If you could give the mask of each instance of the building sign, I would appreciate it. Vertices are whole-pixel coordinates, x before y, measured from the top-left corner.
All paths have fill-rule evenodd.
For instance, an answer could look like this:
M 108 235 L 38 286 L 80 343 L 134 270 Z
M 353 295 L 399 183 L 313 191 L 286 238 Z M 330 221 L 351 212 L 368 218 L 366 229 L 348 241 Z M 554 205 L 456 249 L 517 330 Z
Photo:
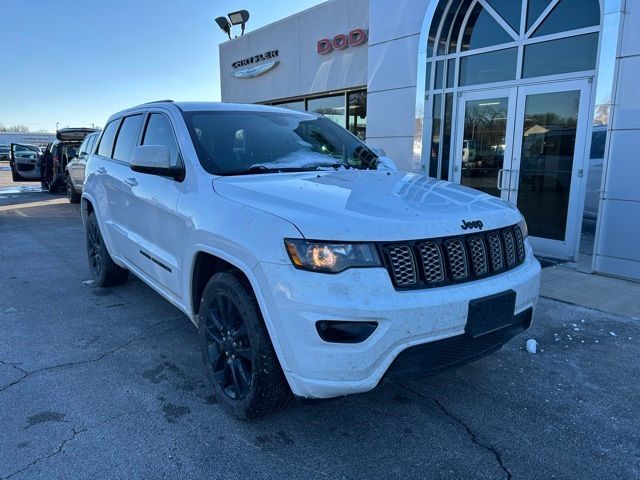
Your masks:
M 279 56 L 279 50 L 273 50 L 262 53 L 253 56 L 242 60 L 237 61 L 232 63 L 232 67 L 235 69 L 245 66 L 248 66 L 266 60 L 273 59 Z
M 272 50 L 258 54 L 248 58 L 237 61 L 232 63 L 232 67 L 236 70 L 231 73 L 231 76 L 238 78 L 253 78 L 261 75 L 273 69 L 279 65 L 279 60 L 272 60 L 279 56 L 279 50 Z M 271 60 L 268 62 L 253 66 L 255 64 L 266 60 Z M 249 67 L 247 68 L 240 68 L 242 67 Z
M 317 43 L 317 53 L 323 55 L 329 54 L 334 50 L 342 50 L 351 47 L 362 45 L 368 41 L 368 35 L 366 30 L 362 29 L 356 29 L 346 34 L 339 34 L 331 39 L 327 38 L 319 40 Z

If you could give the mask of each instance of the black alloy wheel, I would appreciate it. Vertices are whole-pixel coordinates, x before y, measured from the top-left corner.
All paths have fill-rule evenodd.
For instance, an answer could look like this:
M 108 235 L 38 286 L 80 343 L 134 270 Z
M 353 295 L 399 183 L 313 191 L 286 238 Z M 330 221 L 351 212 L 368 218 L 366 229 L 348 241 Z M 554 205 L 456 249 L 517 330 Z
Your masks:
M 97 223 L 96 221 L 90 221 L 87 226 L 87 245 L 90 268 L 94 278 L 100 278 L 102 273 L 102 259 L 103 245 L 102 240 Z
M 286 407 L 292 398 L 291 391 L 281 368 L 250 282 L 243 274 L 235 270 L 217 272 L 209 279 L 202 294 L 197 322 L 202 356 L 209 383 L 220 405 L 237 418 L 244 420 L 263 418 Z
M 87 218 L 86 229 L 86 244 L 89 264 L 93 279 L 96 285 L 101 287 L 105 287 L 122 284 L 126 282 L 129 274 L 128 270 L 119 266 L 114 262 L 109 253 L 104 242 L 95 214 L 92 211 Z
M 253 373 L 254 355 L 248 334 L 247 327 L 235 302 L 226 292 L 219 291 L 214 294 L 210 305 L 204 315 L 207 359 L 212 369 L 214 379 L 221 391 L 232 400 L 237 401 L 244 399 L 250 391 Z

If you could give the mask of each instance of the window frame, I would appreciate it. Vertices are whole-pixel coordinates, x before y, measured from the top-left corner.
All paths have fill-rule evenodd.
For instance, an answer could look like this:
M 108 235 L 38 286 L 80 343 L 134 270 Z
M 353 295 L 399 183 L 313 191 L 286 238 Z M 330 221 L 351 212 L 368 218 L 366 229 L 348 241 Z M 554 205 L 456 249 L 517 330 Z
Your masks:
M 186 168 L 182 151 L 176 132 L 175 126 L 170 117 L 165 111 L 153 109 L 145 112 L 145 117 L 144 117 L 140 136 L 138 140 L 138 145 L 144 145 L 144 141 L 151 116 L 155 114 L 161 115 L 165 117 L 169 123 L 173 137 L 177 147 L 179 164 L 175 167 L 181 167 L 185 172 L 185 173 L 180 180 L 172 179 L 180 183 L 183 182 L 186 176 Z
M 122 121 L 124 117 L 118 117 L 107 122 L 100 136 L 96 150 L 96 155 L 104 159 L 113 160 L 113 152 L 115 147 L 117 136 L 119 132 Z M 101 145 L 104 138 L 104 135 L 108 128 L 111 124 L 117 122 L 116 129 L 111 147 L 110 156 L 101 155 L 98 151 Z
M 123 126 L 126 119 L 132 117 L 137 116 L 141 116 L 142 118 L 137 134 L 136 139 L 134 144 L 134 148 L 140 145 L 142 128 L 144 124 L 145 116 L 146 111 L 140 111 L 138 112 L 131 112 L 121 117 L 119 126 L 115 136 L 110 160 L 111 160 L 120 164 L 128 166 L 130 165 L 130 161 L 128 162 L 121 160 L 113 158 L 115 151 L 116 146 Z

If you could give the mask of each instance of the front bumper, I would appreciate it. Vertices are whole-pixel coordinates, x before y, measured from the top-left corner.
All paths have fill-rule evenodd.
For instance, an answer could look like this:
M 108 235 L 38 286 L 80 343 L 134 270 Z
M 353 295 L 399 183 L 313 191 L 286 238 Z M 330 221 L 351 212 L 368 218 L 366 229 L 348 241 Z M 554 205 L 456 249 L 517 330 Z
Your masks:
M 383 268 L 353 269 L 334 275 L 329 275 L 297 270 L 292 266 L 261 263 L 256 266 L 255 273 L 261 285 L 267 286 L 262 290 L 271 334 L 293 394 L 307 398 L 326 398 L 368 391 L 375 387 L 389 370 L 389 378 L 394 370 L 389 368 L 400 354 L 415 346 L 464 335 L 470 301 L 512 289 L 516 292 L 515 316 L 533 308 L 538 297 L 540 280 L 540 266 L 527 243 L 527 254 L 524 264 L 505 273 L 469 283 L 423 290 L 397 291 L 393 288 L 388 272 Z M 331 343 L 323 341 L 316 330 L 316 322 L 321 320 L 377 322 L 378 326 L 371 336 L 361 343 Z M 472 355 L 467 361 L 497 349 L 510 338 L 506 338 L 503 342 Z

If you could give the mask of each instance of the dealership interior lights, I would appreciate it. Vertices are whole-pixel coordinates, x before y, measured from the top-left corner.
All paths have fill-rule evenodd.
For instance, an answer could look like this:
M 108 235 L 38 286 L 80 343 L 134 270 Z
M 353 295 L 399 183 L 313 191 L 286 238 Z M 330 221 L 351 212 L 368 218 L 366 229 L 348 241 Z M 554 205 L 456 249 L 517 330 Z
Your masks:
M 215 20 L 218 25 L 221 29 L 231 40 L 231 25 L 241 25 L 241 35 L 243 35 L 245 31 L 245 26 L 250 16 L 248 10 L 240 10 L 238 11 L 229 13 L 228 18 L 223 16 L 217 17 Z

